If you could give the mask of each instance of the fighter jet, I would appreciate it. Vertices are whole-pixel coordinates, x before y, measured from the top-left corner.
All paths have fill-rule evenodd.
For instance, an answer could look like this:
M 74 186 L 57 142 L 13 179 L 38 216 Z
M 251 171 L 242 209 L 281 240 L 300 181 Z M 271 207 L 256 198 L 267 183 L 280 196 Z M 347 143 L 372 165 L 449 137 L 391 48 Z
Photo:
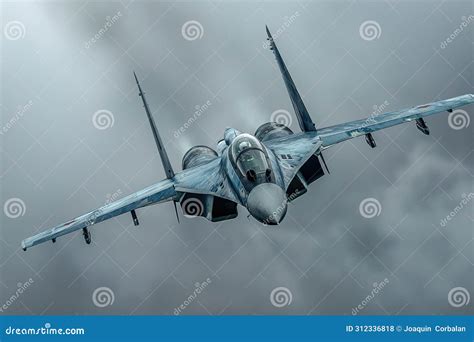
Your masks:
M 267 26 L 269 46 L 275 57 L 289 95 L 301 132 L 293 132 L 289 127 L 277 122 L 266 122 L 252 134 L 241 132 L 234 128 L 225 129 L 222 140 L 217 142 L 216 150 L 207 146 L 194 146 L 182 157 L 182 171 L 174 171 L 137 76 L 133 73 L 167 178 L 128 196 L 26 239 L 21 242 L 23 250 L 46 241 L 56 242 L 56 238 L 81 229 L 86 243 L 91 244 L 90 227 L 100 222 L 125 213 L 131 213 L 134 225 L 139 225 L 137 211 L 146 206 L 169 201 L 173 203 L 178 218 L 177 203 L 186 217 L 204 217 L 213 222 L 232 219 L 238 216 L 238 205 L 245 207 L 253 218 L 265 225 L 276 225 L 283 220 L 287 211 L 287 204 L 306 193 L 312 183 L 329 172 L 323 156 L 323 151 L 346 140 L 363 136 L 371 148 L 377 147 L 373 132 L 404 123 L 414 121 L 418 129 L 427 136 L 430 132 L 424 118 L 440 112 L 450 112 L 454 109 L 474 102 L 474 95 L 469 94 L 393 112 L 372 116 L 359 120 L 322 128 L 317 127 L 311 118 Z

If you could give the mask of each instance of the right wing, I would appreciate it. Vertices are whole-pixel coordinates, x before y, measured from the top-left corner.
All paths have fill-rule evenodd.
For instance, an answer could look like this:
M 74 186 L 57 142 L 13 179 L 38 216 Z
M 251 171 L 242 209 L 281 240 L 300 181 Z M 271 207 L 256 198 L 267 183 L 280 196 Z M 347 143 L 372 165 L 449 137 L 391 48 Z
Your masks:
M 97 209 L 57 226 L 26 239 L 21 242 L 23 250 L 46 241 L 55 239 L 60 236 L 88 227 L 100 222 L 147 205 L 159 203 L 171 200 L 176 196 L 177 192 L 175 191 L 173 181 L 169 179 L 165 179 L 153 185 L 119 200 L 103 206 Z
M 87 228 L 97 223 L 131 211 L 134 216 L 133 210 L 150 205 L 172 200 L 177 202 L 183 193 L 197 193 L 213 195 L 221 197 L 237 202 L 238 200 L 228 184 L 228 180 L 222 171 L 220 162 L 221 158 L 217 158 L 206 164 L 192 168 L 176 173 L 173 178 L 163 180 L 153 185 L 114 202 L 103 206 L 58 226 L 52 228 L 22 241 L 22 247 L 24 250 L 35 245 L 51 240 L 55 241 L 57 237 L 85 228 L 84 234 L 89 234 Z
M 164 168 L 167 178 L 153 185 L 119 200 L 101 207 L 60 225 L 23 240 L 22 245 L 23 250 L 38 244 L 51 240 L 55 242 L 57 237 L 82 229 L 87 244 L 91 243 L 90 234 L 87 228 L 95 224 L 130 211 L 134 222 L 138 226 L 138 220 L 134 209 L 136 209 L 150 205 L 172 200 L 177 214 L 176 203 L 182 197 L 183 193 L 198 193 L 221 197 L 238 203 L 238 201 L 226 176 L 221 167 L 221 158 L 216 158 L 208 163 L 184 170 L 175 174 L 172 167 L 141 87 L 135 72 L 135 78 L 152 131 Z

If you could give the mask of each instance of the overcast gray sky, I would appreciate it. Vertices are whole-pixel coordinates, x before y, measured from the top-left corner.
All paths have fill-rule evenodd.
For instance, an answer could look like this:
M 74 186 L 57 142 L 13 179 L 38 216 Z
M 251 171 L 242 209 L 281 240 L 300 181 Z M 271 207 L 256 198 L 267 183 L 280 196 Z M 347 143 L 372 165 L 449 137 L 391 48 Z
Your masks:
M 324 154 L 331 173 L 312 184 L 309 192 L 292 203 L 282 224 L 276 228 L 263 226 L 248 218 L 246 210 L 240 206 L 238 219 L 219 223 L 183 218 L 178 225 L 171 203 L 139 209 L 140 226 L 135 228 L 129 214 L 102 223 L 92 228 L 93 244 L 87 246 L 79 232 L 22 252 L 19 245 L 22 239 L 159 181 L 165 177 L 131 72 L 138 73 L 175 169 L 180 169 L 182 155 L 196 143 L 214 147 L 228 125 L 251 134 L 277 110 L 292 108 L 272 54 L 265 47 L 265 23 L 269 26 L 297 86 L 317 126 L 322 127 L 369 116 L 375 111 L 390 111 L 473 92 L 473 6 L 471 1 L 402 1 L 194 2 L 126 1 L 100 1 L 2 2 L 1 77 L 1 178 L 0 305 L 8 305 L 1 314 L 171 314 L 182 304 L 182 314 L 349 314 L 360 304 L 360 314 L 474 314 L 472 299 L 467 305 L 461 298 L 474 293 L 473 202 L 469 200 L 444 227 L 440 222 L 473 191 L 473 123 L 449 124 L 447 112 L 427 119 L 432 135 L 422 135 L 412 123 L 374 134 L 378 146 L 371 150 L 362 137 L 331 148 Z M 380 204 L 376 217 L 366 218 L 359 211 L 361 201 L 372 197 Z M 196 107 L 209 102 L 207 110 L 177 137 L 175 132 L 192 117 Z M 13 301 L 19 285 L 30 280 L 34 282 Z M 449 291 L 460 293 L 461 305 L 449 301 Z M 460 119 L 470 119 L 474 106 L 464 107 Z M 207 285 L 192 301 L 187 300 L 204 281 Z M 19 204 L 19 213 L 5 210 L 14 200 Z M 363 301 L 383 281 L 384 285 L 372 299 Z M 105 302 L 97 302 L 97 295 L 105 286 Z M 272 290 L 282 287 L 282 296 L 272 297 Z M 298 132 L 297 122 L 293 117 L 291 128 Z

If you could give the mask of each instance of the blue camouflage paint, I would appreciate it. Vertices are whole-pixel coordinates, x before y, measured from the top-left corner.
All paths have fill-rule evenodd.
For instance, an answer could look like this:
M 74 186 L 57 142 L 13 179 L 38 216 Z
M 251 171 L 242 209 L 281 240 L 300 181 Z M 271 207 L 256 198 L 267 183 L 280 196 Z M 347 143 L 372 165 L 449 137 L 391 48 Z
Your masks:
M 168 178 L 119 200 L 101 207 L 65 223 L 52 228 L 22 241 L 23 249 L 54 239 L 58 237 L 96 224 L 105 220 L 142 207 L 167 201 L 179 201 L 185 192 L 221 197 L 246 206 L 248 195 L 240 179 L 227 155 L 228 149 L 225 145 L 230 145 L 233 139 L 241 133 L 237 129 L 227 128 L 224 133 L 224 140 L 219 141 L 217 148 L 218 156 L 204 163 L 176 173 L 172 169 L 142 91 L 135 76 L 152 129 Z M 265 186 L 270 185 L 278 190 L 286 190 L 298 171 L 312 155 L 319 154 L 324 149 L 346 140 L 400 124 L 474 103 L 474 95 L 468 94 L 407 109 L 383 114 L 316 130 L 292 79 L 267 28 L 267 33 L 300 125 L 303 132 L 268 140 L 262 143 L 267 152 L 276 182 L 283 189 L 279 189 L 273 184 L 259 184 Z M 206 158 L 200 158 L 200 162 Z

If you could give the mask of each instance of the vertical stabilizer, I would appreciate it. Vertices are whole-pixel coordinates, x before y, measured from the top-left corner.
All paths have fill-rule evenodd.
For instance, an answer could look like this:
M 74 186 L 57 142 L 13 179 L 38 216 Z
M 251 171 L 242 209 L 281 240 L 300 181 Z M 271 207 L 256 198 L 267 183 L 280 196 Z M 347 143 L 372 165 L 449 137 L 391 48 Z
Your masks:
M 316 128 L 306 108 L 300 95 L 282 58 L 267 26 L 266 25 L 266 30 L 271 49 L 273 51 L 286 86 L 289 95 L 300 127 L 303 132 L 316 131 Z
M 142 99 L 143 103 L 153 134 L 156 143 L 162 162 L 167 178 L 173 178 L 175 174 L 172 167 L 160 136 L 153 118 L 150 111 L 146 100 L 144 94 L 142 90 L 135 72 L 134 71 L 134 75 L 139 91 L 139 95 Z

